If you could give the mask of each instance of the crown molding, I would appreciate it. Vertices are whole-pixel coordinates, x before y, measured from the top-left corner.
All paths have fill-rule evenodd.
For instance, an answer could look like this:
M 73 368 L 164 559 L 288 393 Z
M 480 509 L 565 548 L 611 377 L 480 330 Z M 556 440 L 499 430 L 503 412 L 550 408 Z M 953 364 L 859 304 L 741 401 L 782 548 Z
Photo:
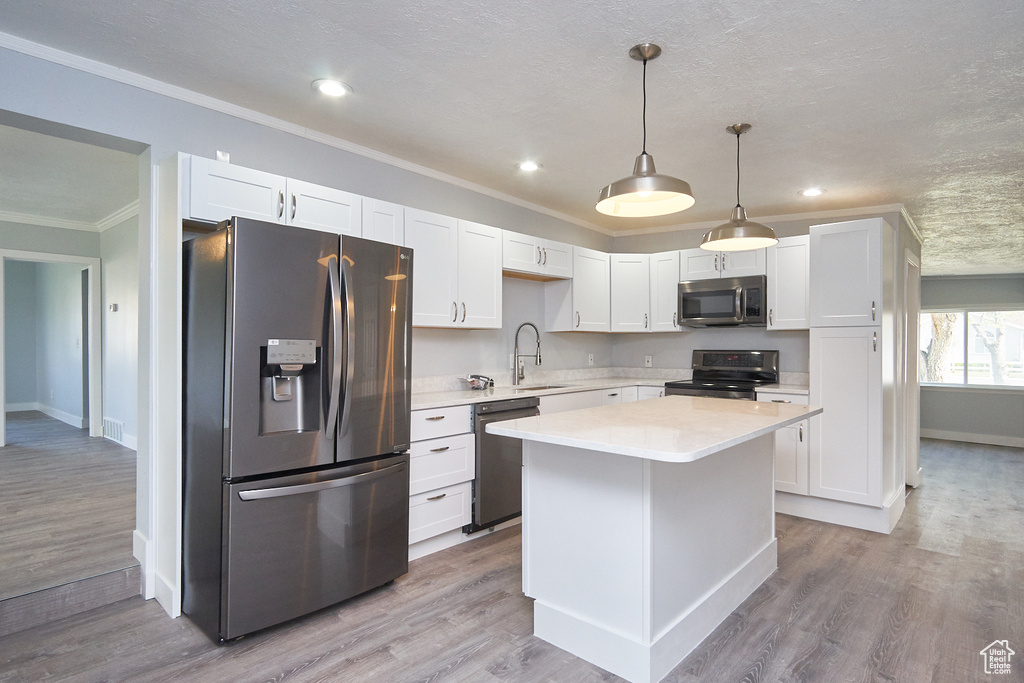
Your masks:
M 122 208 L 113 212 L 94 224 L 95 230 L 101 233 L 117 225 L 130 218 L 139 214 L 139 209 L 140 205 L 139 198 L 135 200 Z
M 767 224 L 774 222 L 789 222 L 805 220 L 821 220 L 843 218 L 860 215 L 871 214 L 906 212 L 902 204 L 889 204 L 884 205 L 841 209 L 769 216 L 758 216 L 757 221 Z M 717 220 L 646 228 L 634 230 L 615 231 L 612 236 L 617 238 L 641 235 L 683 231 L 702 230 L 707 230 L 720 225 L 725 221 Z M 920 235 L 907 214 L 907 218 L 919 240 Z
M 97 232 L 96 224 L 90 222 L 19 213 L 5 210 L 0 210 L 0 221 L 30 225 L 91 232 Z
M 900 204 L 900 210 L 901 216 L 915 237 L 919 244 L 924 245 L 924 237 L 918 228 L 914 220 L 909 214 L 904 206 Z
M 181 101 L 306 139 L 446 183 L 610 236 L 616 233 L 589 222 L 470 181 L 363 146 L 356 143 L 309 129 L 302 126 L 126 70 L 37 43 L 0 31 L 0 47 Z

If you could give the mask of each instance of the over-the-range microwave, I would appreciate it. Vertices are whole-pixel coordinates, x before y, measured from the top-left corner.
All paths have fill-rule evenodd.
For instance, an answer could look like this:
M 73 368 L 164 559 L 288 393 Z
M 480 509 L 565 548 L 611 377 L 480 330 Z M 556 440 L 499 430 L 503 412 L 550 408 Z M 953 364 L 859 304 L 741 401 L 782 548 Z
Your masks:
M 766 275 L 686 281 L 678 283 L 678 318 L 680 326 L 697 327 L 726 326 L 766 326 Z

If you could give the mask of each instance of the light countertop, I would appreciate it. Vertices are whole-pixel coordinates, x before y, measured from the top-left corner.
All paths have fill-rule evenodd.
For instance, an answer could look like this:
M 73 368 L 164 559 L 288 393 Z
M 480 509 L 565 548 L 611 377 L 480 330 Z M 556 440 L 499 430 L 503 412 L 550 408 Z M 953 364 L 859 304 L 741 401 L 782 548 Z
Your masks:
M 555 388 L 539 390 L 528 390 L 534 382 L 526 382 L 522 387 L 502 386 L 481 390 L 463 390 L 414 393 L 412 397 L 412 410 L 431 409 L 501 400 L 517 397 L 532 396 L 539 396 L 635 386 L 663 386 L 665 382 L 678 378 L 678 373 L 666 375 L 665 379 L 646 379 L 615 377 L 580 379 L 574 379 L 568 382 L 542 382 L 546 385 L 552 384 L 561 385 Z
M 803 405 L 682 396 L 670 396 L 644 401 L 610 405 L 492 423 L 486 427 L 489 433 L 529 440 L 668 462 L 691 462 L 821 413 L 821 408 Z

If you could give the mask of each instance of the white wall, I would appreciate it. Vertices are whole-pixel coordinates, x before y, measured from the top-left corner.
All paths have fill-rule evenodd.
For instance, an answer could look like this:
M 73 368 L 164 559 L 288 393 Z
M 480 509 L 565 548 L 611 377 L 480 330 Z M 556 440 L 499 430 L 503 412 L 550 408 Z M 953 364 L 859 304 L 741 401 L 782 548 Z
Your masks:
M 135 216 L 101 233 L 100 242 L 102 282 L 103 370 L 103 417 L 124 423 L 124 444 L 132 448 L 136 447 L 138 428 L 137 418 L 138 350 L 138 217 Z M 110 311 L 111 304 L 117 304 L 117 312 Z
M 36 316 L 37 364 L 36 368 L 37 400 L 42 411 L 77 427 L 83 427 L 83 379 L 82 266 L 62 263 L 37 263 L 36 268 Z
M 7 260 L 4 267 L 4 306 L 5 395 L 6 410 L 34 409 L 37 401 L 36 374 L 36 264 L 32 262 Z

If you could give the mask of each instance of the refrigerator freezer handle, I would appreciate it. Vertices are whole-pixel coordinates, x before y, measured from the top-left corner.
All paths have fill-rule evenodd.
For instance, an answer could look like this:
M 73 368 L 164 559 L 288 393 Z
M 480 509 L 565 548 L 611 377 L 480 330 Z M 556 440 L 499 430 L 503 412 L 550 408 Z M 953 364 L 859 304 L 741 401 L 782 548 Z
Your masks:
M 350 421 L 352 387 L 354 383 L 354 362 L 355 326 L 354 322 L 355 314 L 351 280 L 352 278 L 349 263 L 346 259 L 341 258 L 341 275 L 342 295 L 345 308 L 345 316 L 346 338 L 344 363 L 345 367 L 345 379 L 342 391 L 341 425 L 339 433 L 343 435 L 347 433 Z
M 394 473 L 400 468 L 405 468 L 405 463 L 400 463 L 381 469 L 341 478 L 305 484 L 240 491 L 238 495 L 241 500 L 248 501 L 311 493 L 336 488 L 363 483 Z
M 342 325 L 340 308 L 342 304 L 339 278 L 338 259 L 333 255 L 328 258 L 328 275 L 331 291 L 331 320 L 333 341 L 332 350 L 332 358 L 328 407 L 325 431 L 328 439 L 333 439 L 335 434 L 338 412 L 338 404 L 341 387 L 341 346 Z

